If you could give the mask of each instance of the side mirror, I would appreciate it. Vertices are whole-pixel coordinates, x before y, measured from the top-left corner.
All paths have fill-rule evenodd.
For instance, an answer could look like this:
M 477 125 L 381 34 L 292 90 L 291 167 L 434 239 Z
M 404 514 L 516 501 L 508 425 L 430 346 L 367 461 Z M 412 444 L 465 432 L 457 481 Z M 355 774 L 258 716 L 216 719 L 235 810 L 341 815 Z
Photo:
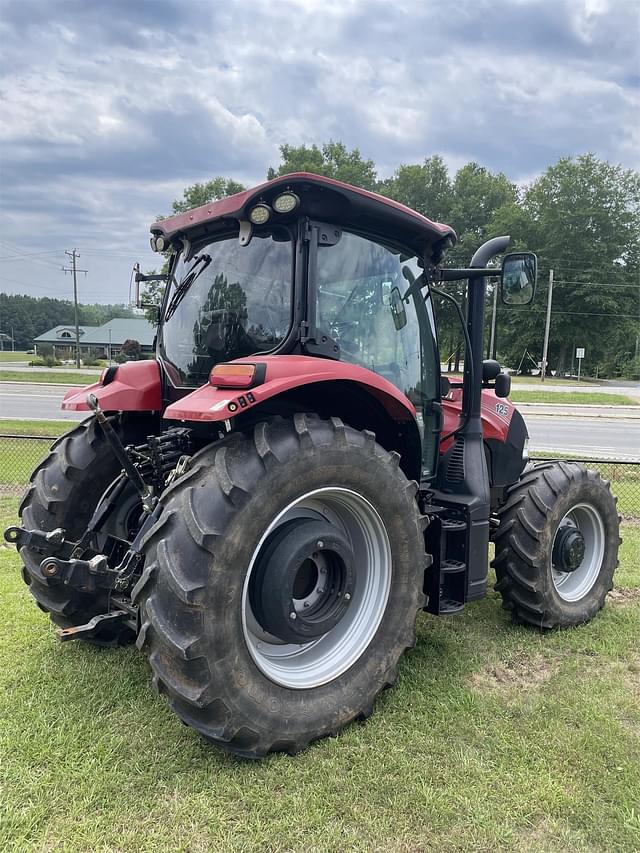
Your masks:
M 502 303 L 509 306 L 514 305 L 524 306 L 530 304 L 534 299 L 537 273 L 537 256 L 533 253 L 510 253 L 505 256 L 503 261 L 500 290 Z
M 482 364 L 482 379 L 483 383 L 493 381 L 500 374 L 501 368 L 500 364 L 496 360 L 490 359 L 485 359 Z
M 507 374 L 501 373 L 496 377 L 495 382 L 494 392 L 497 398 L 505 398 L 509 396 L 511 389 L 511 377 Z
M 396 286 L 392 288 L 390 295 L 390 307 L 395 328 L 398 332 L 407 325 L 407 316 L 403 300 L 399 288 Z

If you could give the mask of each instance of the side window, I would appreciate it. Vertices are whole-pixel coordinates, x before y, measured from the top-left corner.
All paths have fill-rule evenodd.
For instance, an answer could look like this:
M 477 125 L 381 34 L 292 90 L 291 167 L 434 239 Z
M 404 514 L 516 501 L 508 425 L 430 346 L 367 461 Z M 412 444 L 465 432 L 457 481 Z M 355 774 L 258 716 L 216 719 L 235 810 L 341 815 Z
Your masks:
M 410 397 L 421 388 L 420 336 L 418 319 L 411 298 L 404 299 L 412 277 L 416 275 L 417 264 L 401 260 L 400 254 L 367 239 L 345 232 L 337 244 L 329 247 L 320 247 L 318 251 L 317 287 L 318 297 L 316 324 L 340 343 L 341 359 L 367 368 L 385 377 Z M 408 279 L 403 271 L 405 266 L 410 271 Z
M 433 414 L 430 403 L 436 399 L 439 370 L 433 330 L 419 288 L 411 291 L 411 285 L 423 272 L 416 257 L 409 257 L 379 243 L 344 231 L 340 240 L 333 246 L 319 246 L 317 254 L 317 296 L 316 321 L 319 328 L 340 343 L 341 359 L 364 367 L 384 377 L 402 391 L 416 407 L 419 427 L 423 433 L 423 469 L 427 475 L 434 470 L 437 443 L 433 439 Z

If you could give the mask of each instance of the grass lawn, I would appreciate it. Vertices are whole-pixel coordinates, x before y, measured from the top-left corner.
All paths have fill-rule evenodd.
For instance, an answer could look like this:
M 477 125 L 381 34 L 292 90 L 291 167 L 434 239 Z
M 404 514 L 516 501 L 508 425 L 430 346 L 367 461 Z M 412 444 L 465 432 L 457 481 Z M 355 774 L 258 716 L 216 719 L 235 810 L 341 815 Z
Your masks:
M 610 394 L 602 392 L 564 392 L 519 390 L 517 387 L 513 387 L 509 396 L 513 402 L 542 403 L 579 405 L 583 404 L 600 405 L 639 405 L 637 400 L 622 394 Z
M 35 368 L 32 372 L 20 371 L 0 370 L 0 382 L 5 381 L 20 382 L 30 384 L 34 383 L 80 385 L 91 384 L 96 382 L 99 377 L 99 372 L 90 373 L 63 371 L 44 370 L 40 373 Z
M 420 618 L 417 648 L 405 657 L 398 686 L 381 697 L 369 723 L 353 725 L 336 739 L 320 742 L 298 757 L 275 756 L 256 764 L 220 754 L 179 723 L 152 688 L 146 662 L 134 647 L 107 651 L 76 643 L 58 644 L 46 616 L 35 607 L 19 575 L 20 560 L 12 546 L 0 547 L 0 597 L 3 608 L 0 655 L 0 849 L 10 851 L 391 851 L 395 852 L 488 850 L 551 851 L 637 851 L 640 841 L 640 526 L 626 526 L 616 593 L 596 621 L 569 631 L 543 634 L 511 625 L 494 592 L 454 619 Z M 2 521 L 13 523 L 17 501 L 0 500 Z
M 56 437 L 71 429 L 75 422 L 68 420 L 34 420 L 8 419 L 0 418 L 0 436 L 9 434 L 12 435 L 35 435 Z
M 0 362 L 27 362 L 35 357 L 33 354 L 29 355 L 24 351 L 8 351 L 0 351 Z

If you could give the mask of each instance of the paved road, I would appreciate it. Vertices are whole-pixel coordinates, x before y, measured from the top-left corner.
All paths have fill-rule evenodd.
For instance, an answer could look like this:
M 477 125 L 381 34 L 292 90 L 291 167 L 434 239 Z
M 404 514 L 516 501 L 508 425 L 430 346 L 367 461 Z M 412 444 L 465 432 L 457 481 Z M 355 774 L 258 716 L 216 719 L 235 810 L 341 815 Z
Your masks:
M 640 418 L 630 419 L 617 417 L 610 420 L 606 417 L 572 417 L 559 413 L 553 417 L 536 415 L 527 410 L 525 416 L 531 438 L 531 452 L 540 453 L 551 451 L 580 453 L 586 456 L 603 457 L 619 456 L 640 459 Z M 0 383 L 0 418 L 45 419 L 60 419 L 75 421 L 85 417 L 84 413 L 62 412 L 59 407 L 65 389 L 59 386 Z
M 580 454 L 588 458 L 626 458 L 640 460 L 640 419 L 623 419 L 619 418 L 609 421 L 604 417 L 600 418 L 578 417 L 574 418 L 558 415 L 551 417 L 526 414 L 525 418 L 530 435 L 530 448 L 532 455 L 553 451 Z
M 33 419 L 60 419 L 74 421 L 80 420 L 87 415 L 82 413 L 64 412 L 60 409 L 60 403 L 67 388 L 42 384 L 0 383 L 0 418 Z

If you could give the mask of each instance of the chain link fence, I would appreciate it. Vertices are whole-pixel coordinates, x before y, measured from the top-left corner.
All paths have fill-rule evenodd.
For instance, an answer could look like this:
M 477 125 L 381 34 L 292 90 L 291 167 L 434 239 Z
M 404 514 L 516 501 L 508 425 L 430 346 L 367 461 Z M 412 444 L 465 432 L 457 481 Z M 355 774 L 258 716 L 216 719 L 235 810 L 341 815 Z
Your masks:
M 51 437 L 0 434 L 0 497 L 19 497 L 23 494 L 32 472 L 47 452 L 55 439 Z M 640 461 L 626 461 L 585 459 L 573 461 L 581 461 L 589 467 L 599 471 L 603 477 L 610 482 L 613 493 L 618 497 L 618 511 L 625 518 L 640 519 Z M 531 461 L 540 461 L 549 457 L 535 456 Z

